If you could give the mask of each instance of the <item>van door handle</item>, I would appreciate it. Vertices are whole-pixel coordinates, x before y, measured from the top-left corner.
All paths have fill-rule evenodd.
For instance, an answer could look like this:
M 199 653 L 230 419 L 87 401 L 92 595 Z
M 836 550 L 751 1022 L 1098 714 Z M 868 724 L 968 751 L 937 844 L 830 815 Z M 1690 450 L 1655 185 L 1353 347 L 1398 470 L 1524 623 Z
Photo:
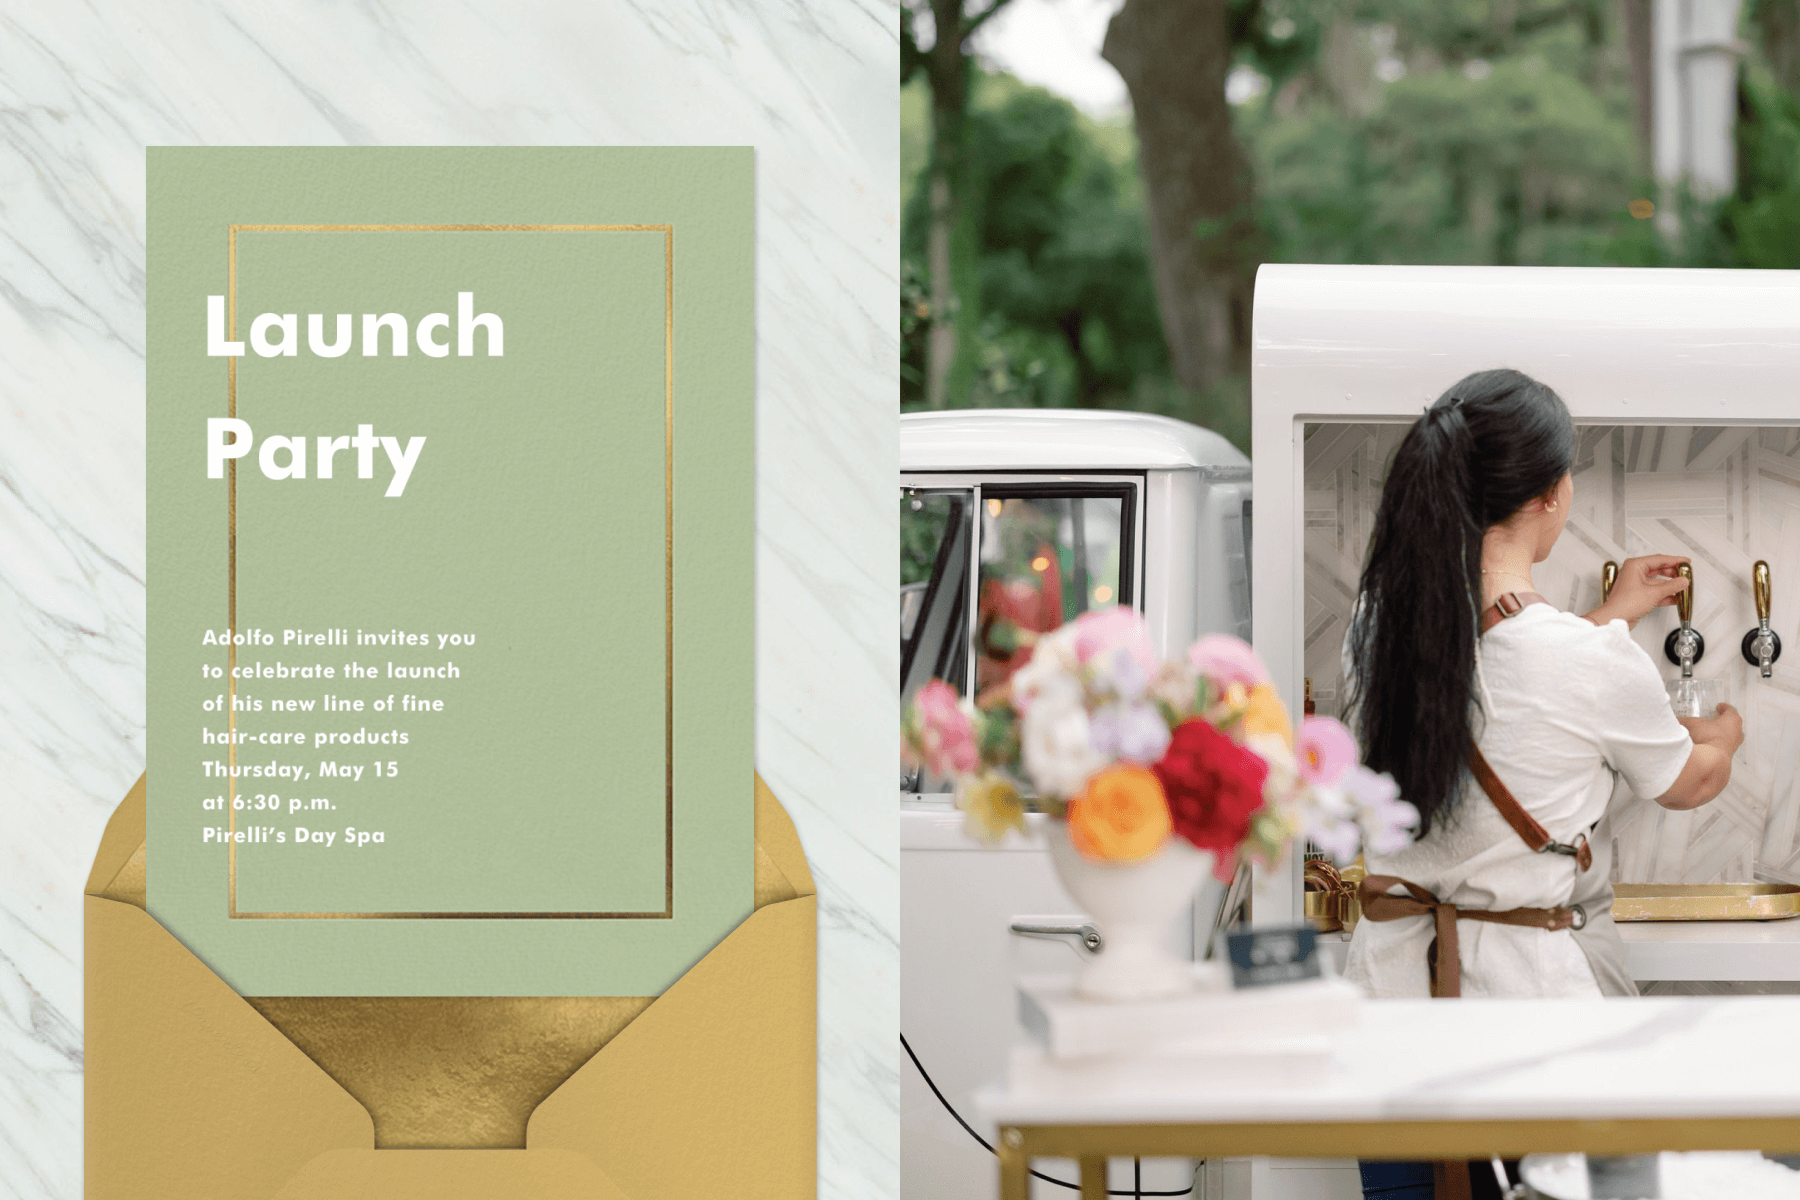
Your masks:
M 1104 940 L 1098 927 L 1090 923 L 1078 925 L 1047 925 L 1014 922 L 1009 929 L 1015 935 L 1047 939 L 1075 938 L 1084 949 L 1091 953 L 1100 954 L 1104 948 Z

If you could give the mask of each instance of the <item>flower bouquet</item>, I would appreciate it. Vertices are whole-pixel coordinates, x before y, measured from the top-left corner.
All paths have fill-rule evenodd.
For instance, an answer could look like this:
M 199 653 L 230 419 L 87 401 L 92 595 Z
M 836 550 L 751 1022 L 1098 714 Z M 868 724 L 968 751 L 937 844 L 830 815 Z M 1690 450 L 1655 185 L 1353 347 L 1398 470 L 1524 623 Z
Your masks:
M 1162 934 L 1208 874 L 1228 882 L 1242 861 L 1274 865 L 1302 835 L 1342 863 L 1363 845 L 1387 853 L 1405 844 L 1418 816 L 1389 777 L 1363 767 L 1350 731 L 1331 718 L 1307 717 L 1296 733 L 1260 662 L 1245 642 L 1222 634 L 1202 637 L 1177 661 L 1158 662 L 1139 614 L 1117 607 L 1086 614 L 1039 639 L 1030 660 L 978 707 L 938 680 L 920 689 L 903 720 L 908 753 L 931 774 L 950 778 L 970 836 L 995 843 L 1012 830 L 1025 831 L 1026 792 L 1058 823 L 1049 844 L 1063 883 L 1101 924 L 1107 947 L 1076 984 L 1091 999 L 1143 999 L 1187 990 L 1193 978 L 1187 966 L 1162 949 Z

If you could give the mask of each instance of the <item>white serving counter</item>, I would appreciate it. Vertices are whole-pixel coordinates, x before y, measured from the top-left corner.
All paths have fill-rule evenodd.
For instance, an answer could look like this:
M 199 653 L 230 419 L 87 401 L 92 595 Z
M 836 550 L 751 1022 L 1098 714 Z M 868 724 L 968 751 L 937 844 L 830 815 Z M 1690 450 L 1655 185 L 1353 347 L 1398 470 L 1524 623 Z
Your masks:
M 1105 1196 L 1109 1159 L 1125 1156 L 1461 1159 L 1576 1151 L 1605 1154 L 1704 1149 L 1800 1152 L 1800 1077 L 1781 1067 L 1800 1054 L 1800 996 L 1610 1000 L 1400 1000 L 1363 1004 L 1358 1026 L 1329 1035 L 1330 1060 L 1303 1082 L 1275 1083 L 1276 1072 L 1244 1072 L 1229 1080 L 1215 1073 L 1168 1071 L 1155 1055 L 1119 1061 L 1084 1090 L 1045 1085 L 1029 1056 L 1015 1059 L 1010 1077 L 977 1094 L 976 1111 L 995 1128 L 1001 1200 L 1027 1200 L 1033 1159 L 1075 1158 L 1084 1196 Z
M 1800 1060 L 1800 997 L 1650 998 L 1627 1002 L 1604 1000 L 1395 1000 L 1363 1004 L 1357 1027 L 1331 1035 L 1331 1063 L 1325 1077 L 1299 1087 L 1218 1083 L 1184 1086 L 1163 1076 L 1142 1086 L 1125 1079 L 1082 1095 L 1054 1095 L 1002 1082 L 979 1093 L 978 1109 L 985 1120 L 1001 1125 L 1187 1123 L 1545 1122 L 1690 1121 L 1712 1126 L 1699 1142 L 1729 1140 L 1729 1123 L 1772 1118 L 1795 1122 L 1784 1140 L 1800 1142 L 1800 1075 L 1774 1066 Z

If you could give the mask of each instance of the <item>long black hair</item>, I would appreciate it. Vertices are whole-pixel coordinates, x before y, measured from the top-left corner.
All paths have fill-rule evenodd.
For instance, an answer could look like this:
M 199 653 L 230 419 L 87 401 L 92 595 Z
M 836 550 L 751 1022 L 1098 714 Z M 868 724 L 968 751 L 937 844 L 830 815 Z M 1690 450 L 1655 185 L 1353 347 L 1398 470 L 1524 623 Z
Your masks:
M 1456 801 L 1473 737 L 1475 647 L 1482 591 L 1480 556 L 1484 532 L 1553 489 L 1571 467 L 1575 446 L 1571 414 L 1554 391 L 1516 370 L 1501 369 L 1472 373 L 1445 392 L 1410 429 L 1396 453 L 1386 480 L 1361 581 L 1358 615 L 1349 630 L 1350 692 L 1347 710 L 1354 714 L 1369 767 L 1392 774 L 1405 798 L 1421 812 L 1420 835 Z

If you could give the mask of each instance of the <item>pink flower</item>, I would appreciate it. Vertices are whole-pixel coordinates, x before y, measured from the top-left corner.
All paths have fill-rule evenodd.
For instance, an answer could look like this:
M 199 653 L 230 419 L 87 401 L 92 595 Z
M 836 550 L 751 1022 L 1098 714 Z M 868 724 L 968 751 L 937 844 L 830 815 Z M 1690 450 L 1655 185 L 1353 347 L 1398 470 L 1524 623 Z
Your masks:
M 1084 613 L 1073 622 L 1075 654 L 1079 663 L 1087 665 L 1097 658 L 1104 658 L 1109 668 L 1117 651 L 1124 650 L 1141 670 L 1141 677 L 1146 680 L 1155 673 L 1158 663 L 1141 616 L 1134 610 L 1125 606 L 1116 606 L 1108 609 Z
M 942 680 L 933 680 L 916 693 L 908 732 L 925 767 L 932 775 L 944 777 L 959 773 L 972 773 L 979 767 L 979 758 L 973 724 L 954 689 Z
M 1306 717 L 1302 723 L 1296 747 L 1296 768 L 1302 780 L 1311 785 L 1329 785 L 1337 783 L 1341 776 L 1358 761 L 1358 748 L 1350 732 L 1337 720 L 1327 717 Z
M 1188 659 L 1191 664 L 1218 684 L 1240 683 L 1250 688 L 1269 681 L 1268 674 L 1250 646 L 1238 638 L 1220 634 L 1212 634 L 1201 638 L 1189 649 Z

